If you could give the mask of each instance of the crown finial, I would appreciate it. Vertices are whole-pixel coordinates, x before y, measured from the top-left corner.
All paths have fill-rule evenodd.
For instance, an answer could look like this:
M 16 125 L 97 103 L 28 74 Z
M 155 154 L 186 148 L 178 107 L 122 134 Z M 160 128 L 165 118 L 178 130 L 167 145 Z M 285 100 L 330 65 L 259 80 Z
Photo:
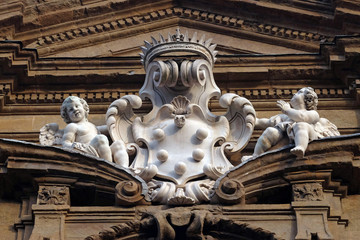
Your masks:
M 186 31 L 185 35 L 181 33 L 178 27 L 173 35 L 169 33 L 167 41 L 160 33 L 160 41 L 151 36 L 152 43 L 145 40 L 145 46 L 141 46 L 142 53 L 140 53 L 142 63 L 146 69 L 149 63 L 155 59 L 155 58 L 170 52 L 177 53 L 189 53 L 193 55 L 197 55 L 203 58 L 209 62 L 212 67 L 216 60 L 217 51 L 215 51 L 216 44 L 211 44 L 212 39 L 205 40 L 205 34 L 197 41 L 197 32 L 194 33 L 191 39 L 189 39 L 189 35 L 187 31 Z
M 184 40 L 184 38 L 183 34 L 180 33 L 180 29 L 178 27 L 176 30 L 175 38 L 177 42 L 181 41 L 183 38 Z

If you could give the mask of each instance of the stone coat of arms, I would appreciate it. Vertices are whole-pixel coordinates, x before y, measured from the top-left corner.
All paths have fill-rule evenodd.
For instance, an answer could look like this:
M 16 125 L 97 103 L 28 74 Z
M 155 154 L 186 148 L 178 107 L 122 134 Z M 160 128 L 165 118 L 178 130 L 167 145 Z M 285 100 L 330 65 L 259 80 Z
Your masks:
M 65 148 L 94 155 L 126 168 L 146 182 L 149 197 L 153 203 L 175 205 L 187 205 L 210 201 L 213 194 L 215 181 L 233 166 L 226 156 L 242 150 L 249 141 L 253 131 L 256 117 L 254 108 L 248 100 L 235 94 L 229 93 L 222 95 L 214 80 L 212 69 L 216 59 L 215 44 L 203 36 L 198 40 L 196 31 L 190 39 L 188 33 L 181 34 L 179 28 L 174 35 L 169 34 L 167 39 L 160 35 L 160 40 L 152 39 L 152 43 L 146 41 L 142 49 L 141 57 L 146 73 L 146 79 L 138 95 L 127 95 L 113 102 L 109 107 L 106 114 L 106 128 L 113 141 L 110 147 L 106 136 L 94 125 L 87 120 L 89 108 L 85 100 L 71 95 L 64 101 L 61 109 L 63 118 L 68 125 L 65 129 L 59 129 L 58 123 L 46 124 L 40 131 L 40 142 L 44 145 L 61 145 Z M 210 99 L 219 99 L 220 106 L 228 110 L 225 115 L 218 115 L 211 112 L 208 107 Z M 147 114 L 139 116 L 134 113 L 134 109 L 139 109 L 145 99 L 150 100 L 153 106 L 152 110 Z
M 132 162 L 129 168 L 147 182 L 152 202 L 157 203 L 175 205 L 183 205 L 209 201 L 215 180 L 221 176 L 233 166 L 227 158 L 227 154 L 238 152 L 246 146 L 252 134 L 256 118 L 254 109 L 247 99 L 231 93 L 222 95 L 214 80 L 212 69 L 216 59 L 215 44 L 211 44 L 211 39 L 207 40 L 202 36 L 198 41 L 196 32 L 190 39 L 188 33 L 182 34 L 178 29 L 175 35 L 169 35 L 167 39 L 160 35 L 160 40 L 152 39 L 152 43 L 145 41 L 145 45 L 142 49 L 141 58 L 146 71 L 146 80 L 138 95 L 127 95 L 113 102 L 106 113 L 107 126 L 114 143 L 112 149 L 114 154 L 126 152 L 123 162 L 125 167 L 131 158 Z M 211 113 L 208 106 L 211 98 L 219 98 L 220 107 L 227 108 L 227 113 L 221 116 Z M 144 99 L 149 99 L 153 106 L 152 111 L 143 116 L 137 116 L 132 110 L 140 108 Z

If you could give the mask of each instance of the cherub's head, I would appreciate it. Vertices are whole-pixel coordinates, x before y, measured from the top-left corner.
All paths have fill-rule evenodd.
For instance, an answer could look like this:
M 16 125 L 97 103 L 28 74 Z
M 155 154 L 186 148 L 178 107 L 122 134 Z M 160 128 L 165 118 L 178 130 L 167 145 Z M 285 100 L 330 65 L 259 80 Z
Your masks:
M 316 93 L 313 88 L 309 87 L 305 87 L 305 88 L 300 89 L 293 97 L 290 102 L 293 107 L 296 107 L 293 105 L 296 105 L 296 101 L 303 101 L 305 105 L 306 110 L 315 110 L 317 109 L 318 101 L 318 97 Z
M 81 121 L 83 118 L 87 119 L 89 112 L 89 107 L 86 101 L 83 99 L 76 96 L 70 96 L 66 98 L 62 104 L 61 109 L 61 116 L 64 120 L 66 123 L 77 122 Z

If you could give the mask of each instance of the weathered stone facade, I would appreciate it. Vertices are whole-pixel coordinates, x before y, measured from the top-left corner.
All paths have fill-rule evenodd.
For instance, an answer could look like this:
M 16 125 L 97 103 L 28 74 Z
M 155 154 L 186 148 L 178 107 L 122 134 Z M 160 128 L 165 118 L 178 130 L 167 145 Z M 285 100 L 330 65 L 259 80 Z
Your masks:
M 140 239 L 144 238 L 179 239 L 358 239 L 360 223 L 359 115 L 360 49 L 360 3 L 356 1 L 261 1 L 177 1 L 161 0 L 157 1 L 43 0 L 4 0 L 0 6 L 0 122 L 0 238 L 21 240 L 94 239 Z M 228 157 L 234 166 L 215 182 L 210 203 L 187 206 L 173 206 L 150 203 L 148 185 L 128 169 L 90 155 L 38 144 L 39 129 L 47 123 L 56 122 L 62 128 L 66 127 L 59 114 L 61 103 L 71 94 L 85 99 L 90 107 L 89 119 L 96 125 L 106 125 L 104 116 L 110 104 L 126 95 L 137 95 L 146 77 L 139 53 L 144 40 L 174 32 L 178 26 L 182 32 L 198 33 L 198 38 L 204 34 L 217 44 L 218 55 L 213 70 L 214 78 L 222 94 L 233 93 L 246 98 L 252 103 L 258 118 L 273 116 L 279 112 L 275 102 L 280 99 L 288 100 L 301 88 L 307 86 L 313 87 L 319 97 L 318 112 L 337 126 L 342 136 L 317 140 L 310 143 L 303 159 L 290 154 L 290 145 L 266 153 L 246 163 L 241 163 L 241 156 L 251 154 L 261 131 L 256 128 L 245 150 Z M 225 112 L 217 100 L 211 99 L 208 106 L 213 113 L 221 115 Z M 139 115 L 146 115 L 152 108 L 150 101 L 144 100 L 141 108 L 133 110 Z

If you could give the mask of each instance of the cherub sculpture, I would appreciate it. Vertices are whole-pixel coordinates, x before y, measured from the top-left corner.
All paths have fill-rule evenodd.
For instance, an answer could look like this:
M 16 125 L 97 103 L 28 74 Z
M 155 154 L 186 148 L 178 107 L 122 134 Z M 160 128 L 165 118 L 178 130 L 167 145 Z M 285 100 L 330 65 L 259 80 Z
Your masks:
M 112 157 L 111 150 L 109 146 L 109 142 L 106 136 L 102 134 L 99 134 L 99 132 L 95 125 L 89 122 L 87 118 L 88 118 L 89 108 L 87 102 L 83 99 L 75 96 L 71 96 L 65 99 L 61 107 L 61 116 L 68 125 L 65 127 L 64 132 L 62 139 L 62 146 L 68 148 L 72 148 L 80 150 L 86 152 L 95 154 L 96 153 L 102 158 L 109 161 L 112 161 Z
M 289 151 L 298 157 L 303 157 L 309 142 L 313 140 L 325 137 L 340 135 L 335 125 L 325 118 L 320 118 L 317 112 L 318 97 L 313 88 L 309 87 L 305 87 L 298 91 L 292 98 L 289 103 L 282 100 L 277 101 L 277 106 L 281 109 L 282 113 L 274 116 L 268 119 L 266 118 L 256 119 L 256 123 L 255 127 L 260 128 L 265 130 L 259 138 L 257 142 L 252 156 L 244 156 L 242 159 L 243 162 L 251 158 L 259 155 L 265 152 L 278 143 L 287 136 L 291 142 L 294 142 L 295 146 Z
M 107 137 L 99 132 L 96 126 L 88 121 L 89 106 L 84 99 L 74 96 L 69 96 L 64 101 L 61 107 L 61 116 L 68 125 L 61 131 L 56 123 L 46 124 L 40 131 L 40 143 L 43 145 L 54 145 L 61 144 L 64 148 L 76 149 L 99 157 L 112 162 L 112 154 Z

